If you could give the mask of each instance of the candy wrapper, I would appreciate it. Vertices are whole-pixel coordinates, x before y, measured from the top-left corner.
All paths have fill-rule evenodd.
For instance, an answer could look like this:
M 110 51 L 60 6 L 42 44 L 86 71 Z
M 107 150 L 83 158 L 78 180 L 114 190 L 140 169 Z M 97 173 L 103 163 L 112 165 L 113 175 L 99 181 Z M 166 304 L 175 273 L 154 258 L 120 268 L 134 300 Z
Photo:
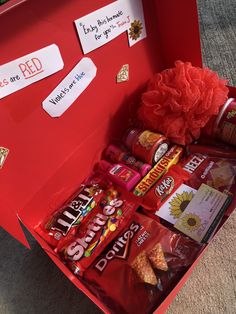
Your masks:
M 178 165 L 173 165 L 168 171 L 155 185 L 143 198 L 142 203 L 142 205 L 145 209 L 155 211 L 162 205 L 162 203 L 168 199 L 182 183 L 189 179 L 190 175 L 189 173 L 182 169 L 182 167 Z
M 42 221 L 35 229 L 38 234 L 49 244 L 54 248 L 63 245 L 64 242 L 72 238 L 76 233 L 81 224 L 94 209 L 104 194 L 105 190 L 110 183 L 102 176 L 98 173 L 94 173 L 92 176 L 87 179 L 85 183 L 82 184 L 77 192 L 58 209 L 51 214 Z
M 148 173 L 137 185 L 134 190 L 133 193 L 138 196 L 144 196 L 153 186 L 168 170 L 171 166 L 178 163 L 181 157 L 183 152 L 183 148 L 179 146 L 175 145 L 168 150 L 168 151 L 156 164 Z
M 114 240 L 102 253 L 85 273 L 83 281 L 87 286 L 107 307 L 111 313 L 120 313 L 139 314 L 151 313 L 156 307 L 167 295 L 187 269 L 193 262 L 199 252 L 201 246 L 190 240 L 180 235 L 170 231 L 154 220 L 141 214 L 135 213 L 130 223 Z
M 128 196 L 126 192 L 117 187 L 112 186 L 106 190 L 96 206 L 87 219 L 81 225 L 75 237 L 56 250 L 62 259 L 74 273 L 82 276 L 84 271 L 88 268 L 95 259 L 126 225 L 133 215 L 138 205 Z

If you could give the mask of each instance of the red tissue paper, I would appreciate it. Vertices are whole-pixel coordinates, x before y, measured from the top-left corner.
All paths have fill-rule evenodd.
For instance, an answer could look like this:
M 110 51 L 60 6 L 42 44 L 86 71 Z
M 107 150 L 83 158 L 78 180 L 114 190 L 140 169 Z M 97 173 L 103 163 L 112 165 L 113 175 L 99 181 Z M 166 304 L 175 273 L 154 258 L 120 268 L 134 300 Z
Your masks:
M 138 116 L 146 128 L 163 133 L 167 137 L 174 143 L 183 145 L 188 144 L 199 138 L 201 129 L 205 126 L 212 116 L 219 114 L 219 108 L 227 101 L 228 89 L 226 86 L 227 81 L 219 78 L 219 76 L 208 68 L 201 68 L 195 67 L 189 62 L 175 61 L 175 68 L 165 70 L 160 73 L 155 74 L 148 84 L 147 91 L 142 96 L 141 106 L 138 110 Z

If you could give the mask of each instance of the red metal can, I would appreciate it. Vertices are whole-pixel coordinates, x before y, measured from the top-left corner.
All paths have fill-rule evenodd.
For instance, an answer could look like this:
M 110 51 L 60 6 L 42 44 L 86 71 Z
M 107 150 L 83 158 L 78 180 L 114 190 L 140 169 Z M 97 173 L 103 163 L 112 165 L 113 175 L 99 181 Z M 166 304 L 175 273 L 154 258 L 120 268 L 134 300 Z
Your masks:
M 169 142 L 167 138 L 164 135 L 146 130 L 130 129 L 127 133 L 125 138 L 125 142 L 126 146 L 130 149 L 133 155 L 143 161 L 149 164 L 156 164 L 160 159 L 168 150 Z
M 230 98 L 225 104 L 222 108 L 220 112 L 215 121 L 213 132 L 214 135 L 223 141 L 232 145 L 236 145 L 236 99 L 232 98 Z

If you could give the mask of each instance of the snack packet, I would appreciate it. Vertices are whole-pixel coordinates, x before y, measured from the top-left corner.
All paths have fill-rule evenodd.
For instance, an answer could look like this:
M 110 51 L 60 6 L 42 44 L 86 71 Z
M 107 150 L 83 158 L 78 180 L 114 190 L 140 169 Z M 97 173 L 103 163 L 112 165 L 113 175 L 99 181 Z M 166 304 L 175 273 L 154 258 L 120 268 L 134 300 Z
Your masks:
M 182 166 L 184 170 L 190 173 L 190 177 L 186 184 L 193 188 L 198 189 L 203 182 L 219 191 L 224 193 L 230 196 L 234 195 L 236 191 L 236 184 L 235 180 L 236 174 L 236 160 L 219 158 L 217 157 L 211 157 L 201 154 L 192 154 L 186 159 L 182 161 Z
M 105 190 L 110 183 L 106 179 L 100 175 L 100 180 L 97 172 L 87 179 L 85 183 L 82 184 L 77 192 L 58 209 L 51 214 L 38 225 L 35 229 L 38 234 L 50 245 L 55 249 L 59 246 L 63 245 L 64 242 L 72 238 L 76 233 L 81 224 L 94 209 L 103 195 Z
M 142 205 L 145 209 L 155 211 L 159 209 L 163 202 L 167 200 L 174 191 L 184 182 L 190 177 L 189 173 L 182 169 L 183 168 L 179 165 L 173 165 L 168 171 L 154 186 L 143 198 L 142 203 Z
M 154 220 L 141 214 L 135 213 L 133 218 L 124 230 L 120 233 L 87 270 L 84 275 L 83 281 L 88 288 L 105 304 L 111 313 L 117 313 L 140 314 L 151 313 L 163 300 L 196 258 L 201 246 L 194 242 L 180 235 L 170 231 Z
M 132 201 L 132 198 L 126 196 L 127 192 L 123 191 L 120 188 L 113 186 L 106 190 L 94 209 L 86 220 L 78 230 L 77 234 L 69 241 L 62 246 L 57 248 L 56 252 L 58 252 L 60 256 L 74 273 L 82 276 L 84 271 L 86 270 L 95 259 L 126 225 L 133 215 L 137 207 L 136 203 Z

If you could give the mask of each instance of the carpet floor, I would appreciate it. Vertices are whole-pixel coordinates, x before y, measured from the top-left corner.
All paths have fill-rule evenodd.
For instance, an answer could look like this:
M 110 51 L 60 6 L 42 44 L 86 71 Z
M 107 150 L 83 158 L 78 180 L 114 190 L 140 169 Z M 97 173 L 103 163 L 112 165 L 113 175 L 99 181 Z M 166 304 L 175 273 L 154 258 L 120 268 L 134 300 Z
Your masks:
M 229 314 L 236 314 L 236 235 L 235 231 L 236 221 L 236 212 L 234 212 L 210 245 L 206 253 L 194 271 L 191 277 L 179 293 L 167 312 L 167 314 L 220 314 L 224 313 Z M 230 85 L 236 85 L 236 0 L 198 0 L 201 39 L 203 59 L 204 65 L 208 66 L 213 70 L 218 72 L 220 76 L 228 79 Z
M 99 309 L 72 284 L 55 266 L 28 233 L 27 234 L 32 250 L 27 250 L 7 234 L 4 230 L 0 229 L 0 314 L 52 314 L 56 313 L 65 314 L 91 314 L 101 313 Z M 192 276 L 185 285 L 167 311 L 168 314 L 219 314 L 223 313 L 230 314 L 236 313 L 236 235 L 235 231 L 236 219 L 236 211 L 230 218 L 210 245 L 207 252 L 194 271 Z M 222 76 L 228 79 L 231 85 L 236 85 L 236 0 L 198 0 L 199 6 L 199 13 L 204 64 L 216 71 Z

